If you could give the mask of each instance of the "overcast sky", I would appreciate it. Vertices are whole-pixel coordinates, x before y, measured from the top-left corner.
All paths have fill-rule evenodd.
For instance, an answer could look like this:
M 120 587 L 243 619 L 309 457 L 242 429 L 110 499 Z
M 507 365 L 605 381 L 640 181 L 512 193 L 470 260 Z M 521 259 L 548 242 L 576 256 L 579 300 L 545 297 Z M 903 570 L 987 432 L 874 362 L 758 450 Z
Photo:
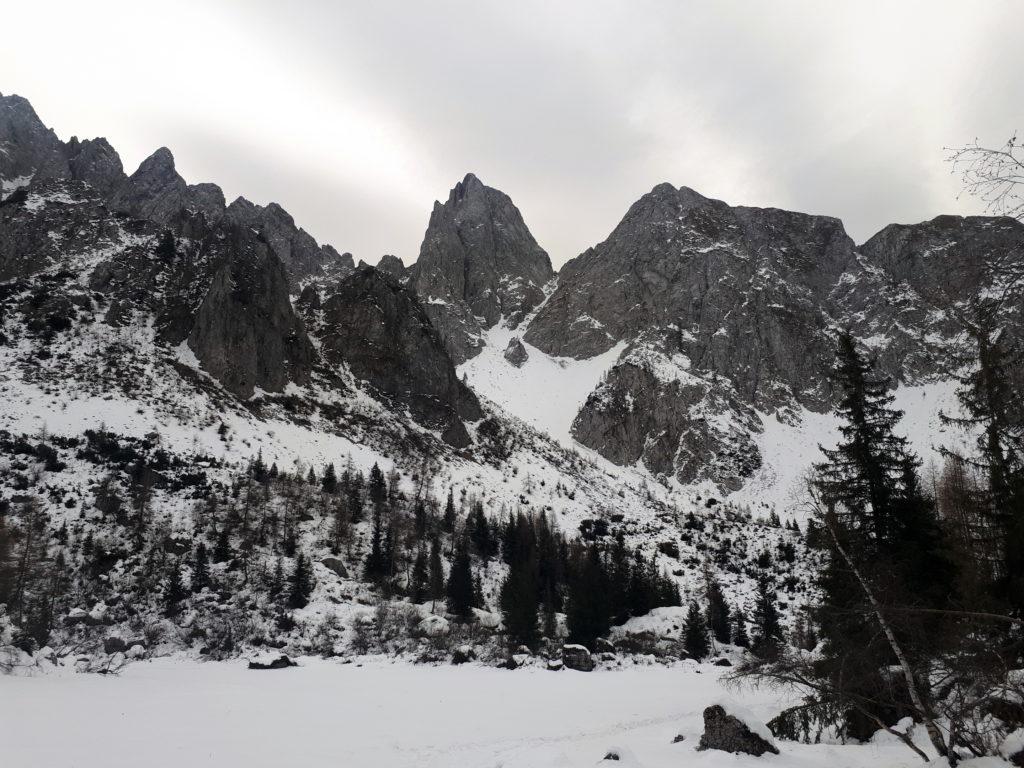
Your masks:
M 373 263 L 386 251 L 414 262 L 434 199 L 445 199 L 449 188 L 468 171 L 510 195 L 556 266 L 605 238 L 634 200 L 664 180 L 736 204 L 774 206 L 841 217 L 858 243 L 888 223 L 921 221 L 943 212 L 977 212 L 947 168 L 943 147 L 979 140 L 999 144 L 1024 123 L 1024 2 L 705 2 L 532 2 L 204 0 L 156 4 L 145 2 L 35 2 L 6 3 L 0 59 L 0 92 L 22 94 L 61 138 L 104 135 L 116 146 L 129 172 L 161 144 L 172 149 L 180 172 L 190 182 L 215 181 L 228 196 L 279 202 L 318 239 Z

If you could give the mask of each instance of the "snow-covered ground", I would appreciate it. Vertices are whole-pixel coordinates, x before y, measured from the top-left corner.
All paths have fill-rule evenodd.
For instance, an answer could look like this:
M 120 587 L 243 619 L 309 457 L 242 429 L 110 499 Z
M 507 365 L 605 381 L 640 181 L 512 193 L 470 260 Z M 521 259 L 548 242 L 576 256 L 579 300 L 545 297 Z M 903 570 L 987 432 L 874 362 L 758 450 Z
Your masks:
M 816 413 L 803 409 L 792 423 L 783 423 L 773 415 L 760 414 L 764 431 L 755 438 L 763 460 L 762 468 L 739 490 L 728 497 L 730 501 L 749 505 L 755 512 L 763 511 L 765 505 L 778 511 L 783 518 L 806 519 L 806 479 L 813 464 L 824 460 L 819 447 L 833 448 L 839 439 L 839 420 L 831 413 Z M 940 414 L 957 415 L 960 411 L 956 394 L 957 382 L 946 380 L 926 384 L 900 387 L 894 391 L 894 407 L 905 412 L 896 431 L 908 439 L 910 447 L 922 461 L 927 483 L 929 472 L 942 465 L 941 448 L 965 448 L 970 438 L 962 429 L 942 424 Z
M 643 667 L 588 673 L 523 669 L 512 672 L 473 665 L 437 667 L 373 661 L 361 666 L 307 658 L 298 669 L 250 672 L 243 661 L 199 663 L 175 658 L 131 664 L 118 677 L 54 672 L 31 677 L 0 677 L 0 765 L 22 768 L 137 768 L 234 768 L 328 767 L 377 768 L 566 768 L 600 765 L 724 768 L 771 766 L 790 768 L 892 768 L 922 764 L 904 746 L 890 742 L 857 746 L 780 744 L 782 755 L 756 758 L 712 751 L 697 752 L 705 706 L 732 698 L 766 721 L 786 704 L 766 691 L 725 688 L 719 679 L 722 669 L 711 666 Z M 620 761 L 601 762 L 609 750 L 618 750 Z M 671 743 L 679 733 L 686 741 Z
M 485 333 L 486 345 L 478 355 L 457 368 L 459 375 L 465 375 L 471 387 L 527 423 L 569 447 L 575 444 L 570 434 L 572 422 L 589 394 L 595 389 L 604 373 L 612 367 L 625 347 L 625 343 L 621 342 L 605 353 L 585 360 L 574 360 L 570 358 L 554 358 L 523 342 L 529 357 L 521 369 L 511 365 L 503 356 L 509 342 L 515 336 L 520 336 L 526 325 L 525 321 L 515 332 L 502 325 L 496 326 Z

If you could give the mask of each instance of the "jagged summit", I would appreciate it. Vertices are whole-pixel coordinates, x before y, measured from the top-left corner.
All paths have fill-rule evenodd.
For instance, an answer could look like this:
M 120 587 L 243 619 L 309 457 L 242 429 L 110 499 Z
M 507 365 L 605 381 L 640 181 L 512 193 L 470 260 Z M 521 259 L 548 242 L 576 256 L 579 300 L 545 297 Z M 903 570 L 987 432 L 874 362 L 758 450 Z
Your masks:
M 526 225 L 520 212 L 506 194 L 484 184 L 471 172 L 452 188 L 445 203 L 435 203 L 417 261 L 410 270 L 410 284 L 421 296 L 453 359 L 460 362 L 479 353 L 482 332 L 503 319 L 513 328 L 543 299 L 543 287 L 554 275 L 548 255 L 537 243 Z
M 227 216 L 231 223 L 253 227 L 269 242 L 285 265 L 293 289 L 310 276 L 329 273 L 335 277 L 353 269 L 352 259 L 327 245 L 321 246 L 276 202 L 263 207 L 239 197 L 228 207 L 221 188 L 213 183 L 188 184 L 177 171 L 174 156 L 168 147 L 160 147 L 144 160 L 130 177 L 125 174 L 120 157 L 105 138 L 80 140 L 76 137 L 65 143 L 43 124 L 28 100 L 18 96 L 1 96 L 0 101 L 0 197 L 16 188 L 53 179 L 84 181 L 98 191 L 113 209 L 168 227 L 178 234 L 201 236 Z

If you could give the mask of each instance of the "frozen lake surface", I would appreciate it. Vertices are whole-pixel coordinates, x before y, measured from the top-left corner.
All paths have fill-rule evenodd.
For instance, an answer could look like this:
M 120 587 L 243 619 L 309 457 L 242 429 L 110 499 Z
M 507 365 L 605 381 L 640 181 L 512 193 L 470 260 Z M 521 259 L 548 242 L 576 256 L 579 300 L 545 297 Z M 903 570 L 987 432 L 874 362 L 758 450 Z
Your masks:
M 850 746 L 781 744 L 783 755 L 761 759 L 718 752 L 696 752 L 704 707 L 724 698 L 735 699 L 766 721 L 785 704 L 769 693 L 722 688 L 720 667 L 640 667 L 588 673 L 523 669 L 514 672 L 477 666 L 436 667 L 374 661 L 361 666 L 306 658 L 297 669 L 249 672 L 243 661 L 202 663 L 184 660 L 162 659 L 130 665 L 117 677 L 56 672 L 27 677 L 0 677 L 0 765 L 12 768 L 365 768 L 533 768 L 608 765 L 659 768 L 674 766 L 854 767 L 921 765 L 904 747 L 890 743 Z M 601 762 L 610 748 L 620 751 L 619 762 Z M 686 736 L 684 743 L 672 744 L 677 733 Z

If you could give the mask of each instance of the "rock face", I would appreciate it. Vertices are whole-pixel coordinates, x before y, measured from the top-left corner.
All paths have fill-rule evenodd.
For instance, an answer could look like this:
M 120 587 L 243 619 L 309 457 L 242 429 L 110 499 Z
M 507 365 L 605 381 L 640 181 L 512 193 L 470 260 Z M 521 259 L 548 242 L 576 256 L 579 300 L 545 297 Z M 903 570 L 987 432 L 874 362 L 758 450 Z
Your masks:
M 228 254 L 217 270 L 197 314 L 187 343 L 205 368 L 230 391 L 243 398 L 251 396 L 256 388 L 274 392 L 281 391 L 288 382 L 307 383 L 313 362 L 314 351 L 302 323 L 293 311 L 289 298 L 288 278 L 283 265 L 267 245 L 246 231 L 236 228 L 230 232 Z
M 461 448 L 471 442 L 463 420 L 478 420 L 482 414 L 476 397 L 459 379 L 443 343 L 415 294 L 401 285 L 395 277 L 364 265 L 342 281 L 322 304 L 323 322 L 321 333 L 322 351 L 329 363 L 346 365 L 354 376 L 367 382 L 383 397 L 407 408 L 418 423 L 440 431 L 444 441 Z
M 111 195 L 111 204 L 114 209 L 128 213 L 136 217 L 167 225 L 176 219 L 183 210 L 202 214 L 207 222 L 214 222 L 222 218 L 225 208 L 223 193 L 213 184 L 188 185 L 176 170 L 173 155 L 166 147 L 162 147 L 145 160 L 133 174 Z
M 530 311 L 544 299 L 543 287 L 554 275 L 549 258 L 533 237 L 518 210 L 507 195 L 484 185 L 471 173 L 454 187 L 445 203 L 435 203 L 417 261 L 409 273 L 410 285 L 420 296 L 429 315 L 440 333 L 453 360 L 459 364 L 480 351 L 482 330 L 492 327 L 504 316 L 510 327 L 516 327 Z
M 286 267 L 294 289 L 308 276 L 325 274 L 336 279 L 353 270 L 352 254 L 340 254 L 329 245 L 320 246 L 279 204 L 271 203 L 263 208 L 240 197 L 227 209 L 221 188 L 211 183 L 188 184 L 177 172 L 172 154 L 167 148 L 160 148 L 144 161 L 130 177 L 125 175 L 120 158 L 112 146 L 103 138 L 80 140 L 76 137 L 65 143 L 43 124 L 27 100 L 17 96 L 0 97 L 0 198 L 19 186 L 51 180 L 72 180 L 85 182 L 98 192 L 112 209 L 171 228 L 178 235 L 193 236 L 197 225 L 201 231 L 218 223 L 227 215 L 228 223 L 253 228 L 263 237 Z
M 761 463 L 751 435 L 760 429 L 754 408 L 770 412 L 793 404 L 822 409 L 831 402 L 828 374 L 833 356 L 831 292 L 842 273 L 856 260 L 855 247 L 838 220 L 772 209 L 733 207 L 690 190 L 661 184 L 634 204 L 607 240 L 568 263 L 560 273 L 558 287 L 528 327 L 524 340 L 552 355 L 588 358 L 625 343 L 626 351 L 598 389 L 591 394 L 573 424 L 573 437 L 616 463 L 642 462 L 649 470 L 688 482 L 705 478 L 734 489 Z
M 106 306 L 103 321 L 114 327 L 135 323 L 139 317 L 151 317 L 155 341 L 171 349 L 186 340 L 205 370 L 236 395 L 248 398 L 257 386 L 268 391 L 281 391 L 288 382 L 307 382 L 314 358 L 312 346 L 290 303 L 287 277 L 274 252 L 253 233 L 218 225 L 194 239 L 176 239 L 155 223 L 111 214 L 94 188 L 79 181 L 50 181 L 31 184 L 23 203 L 0 206 L 0 280 L 21 279 L 68 264 L 67 273 L 78 280 L 77 260 L 92 254 L 103 254 L 82 278 L 82 285 L 48 292 L 37 308 L 44 318 L 55 313 L 67 315 L 73 305 L 88 306 L 98 300 Z
M 860 338 L 869 340 L 882 368 L 897 381 L 915 381 L 930 375 L 941 375 L 957 350 L 962 327 L 957 314 L 966 313 L 974 296 L 997 296 L 1002 292 L 993 279 L 993 268 L 1020 269 L 1024 264 L 1024 223 L 1005 217 L 973 217 L 941 216 L 919 224 L 887 226 L 861 246 L 857 268 L 844 275 L 834 292 L 840 315 Z M 1022 326 L 1020 301 L 1005 304 L 1002 312 L 1009 335 L 1019 340 Z
M 824 403 L 828 397 L 827 386 L 806 387 L 809 379 L 817 380 L 830 363 L 832 350 L 827 330 L 828 295 L 840 275 L 854 259 L 854 245 L 837 219 L 766 209 L 732 207 L 687 189 L 661 184 L 634 204 L 607 240 L 568 263 L 560 272 L 558 288 L 530 325 L 524 340 L 552 355 L 588 358 L 657 329 L 672 332 L 695 369 L 718 372 L 730 378 L 739 394 L 755 406 L 769 406 L 793 396 L 802 402 Z
M 71 178 L 86 182 L 106 198 L 127 181 L 120 158 L 117 153 L 105 138 L 88 139 L 81 141 L 75 136 L 65 146 Z
M 376 266 L 378 270 L 389 273 L 397 278 L 401 281 L 407 277 L 408 271 L 401 259 L 394 255 L 390 254 L 384 254 L 381 258 Z
M 761 458 L 752 436 L 762 429 L 756 413 L 740 399 L 726 380 L 713 381 L 691 373 L 689 360 L 677 350 L 670 355 L 652 344 L 638 346 L 615 365 L 602 383 L 590 394 L 573 422 L 572 435 L 618 465 L 631 465 L 640 460 L 652 473 L 676 478 L 685 483 L 709 479 L 730 490 L 736 490 L 761 464 Z
M 54 132 L 43 124 L 28 101 L 18 95 L 0 96 L 0 194 L 4 194 L 33 180 L 39 181 L 70 178 L 70 171 L 62 144 Z
M 762 427 L 757 411 L 786 420 L 801 407 L 820 412 L 832 408 L 831 372 L 836 330 L 848 326 L 878 358 L 881 369 L 899 383 L 941 374 L 956 351 L 961 326 L 958 317 L 973 297 L 993 291 L 991 264 L 1024 264 L 1024 224 L 1007 218 L 943 216 L 917 225 L 890 225 L 857 249 L 837 219 L 769 209 L 734 207 L 664 183 L 635 203 L 607 240 L 568 263 L 559 274 L 558 288 L 531 322 L 523 339 L 551 355 L 589 358 L 621 345 L 621 356 L 578 412 L 571 430 L 576 439 L 619 465 L 641 462 L 651 471 L 686 483 L 707 479 L 734 491 L 762 464 L 755 440 Z M 1024 326 L 1019 301 L 1003 311 L 1012 336 Z
M 779 750 L 768 737 L 767 729 L 763 729 L 763 734 L 756 733 L 739 718 L 729 713 L 719 704 L 706 708 L 703 714 L 705 730 L 697 747 L 698 751 L 713 749 L 733 753 L 742 753 L 760 757 L 766 753 L 779 754 Z
M 304 230 L 297 226 L 291 215 L 275 202 L 264 207 L 256 205 L 240 196 L 227 208 L 227 217 L 234 223 L 257 230 L 285 265 L 290 278 L 294 284 L 309 276 L 323 273 L 326 265 L 333 265 L 346 271 L 351 271 L 353 267 L 351 254 L 346 254 L 347 259 L 330 246 L 321 246 Z
M 503 354 L 505 360 L 515 367 L 520 369 L 527 361 L 529 356 L 519 337 L 513 337 L 509 342 L 506 349 Z

